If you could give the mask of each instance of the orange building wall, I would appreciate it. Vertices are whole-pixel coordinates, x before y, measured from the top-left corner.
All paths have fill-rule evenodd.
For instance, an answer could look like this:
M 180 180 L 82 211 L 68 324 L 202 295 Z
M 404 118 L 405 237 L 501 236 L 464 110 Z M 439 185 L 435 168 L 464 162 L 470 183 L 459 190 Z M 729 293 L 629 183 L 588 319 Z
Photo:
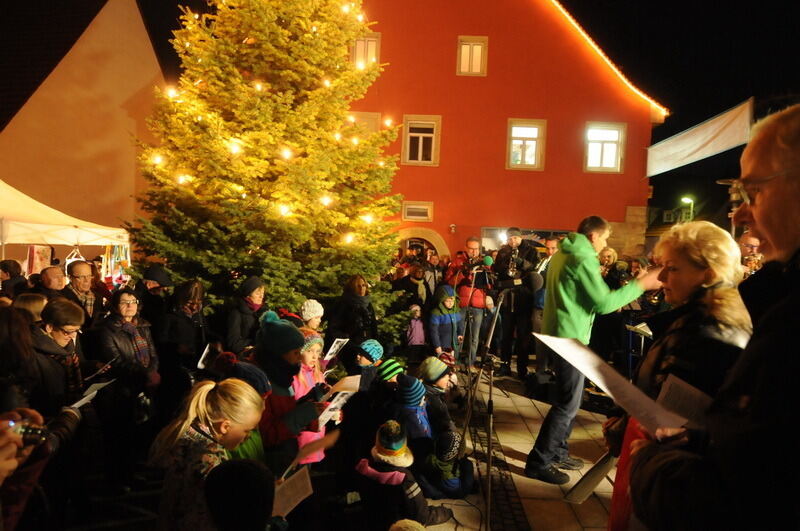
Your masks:
M 364 10 L 369 20 L 379 21 L 372 30 L 382 33 L 380 63 L 390 63 L 364 99 L 353 106 L 355 111 L 378 112 L 400 124 L 404 114 L 433 114 L 442 116 L 440 163 L 438 167 L 400 166 L 394 186 L 407 200 L 435 202 L 433 223 L 403 223 L 401 227 L 419 226 L 436 230 L 452 249 L 459 249 L 468 235 L 480 235 L 481 226 L 514 226 L 545 229 L 573 229 L 581 218 L 596 213 L 612 221 L 625 221 L 626 206 L 646 206 L 648 187 L 644 176 L 651 129 L 649 103 L 631 91 L 577 32 L 549 0 L 462 0 L 458 2 L 422 0 L 387 1 L 365 0 Z M 583 172 L 585 122 L 590 121 L 625 122 L 627 127 L 623 174 Z M 505 170 L 507 126 L 509 118 L 547 119 L 544 171 Z M 489 36 L 487 77 L 456 76 L 457 40 L 459 35 Z M 401 152 L 400 138 L 389 150 L 390 154 Z M 449 224 L 456 224 L 456 234 L 449 233 Z

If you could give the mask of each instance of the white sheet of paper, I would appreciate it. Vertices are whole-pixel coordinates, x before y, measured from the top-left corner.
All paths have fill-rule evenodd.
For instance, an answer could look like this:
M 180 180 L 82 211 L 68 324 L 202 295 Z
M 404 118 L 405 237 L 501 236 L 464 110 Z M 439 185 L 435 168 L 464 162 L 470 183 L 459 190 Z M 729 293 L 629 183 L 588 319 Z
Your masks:
M 93 400 L 99 390 L 110 384 L 116 380 L 114 379 L 106 382 L 92 384 L 84 393 L 82 398 L 73 404 L 68 407 L 79 408 Z
M 621 407 L 640 422 L 652 434 L 659 427 L 676 428 L 684 425 L 687 419 L 668 410 L 654 401 L 605 362 L 590 349 L 573 338 L 561 338 L 540 334 L 533 334 L 539 339 L 576 368 L 608 394 Z
M 212 351 L 210 342 L 208 343 L 201 356 L 197 364 L 197 369 L 206 369 L 206 364 L 210 355 Z
M 336 416 L 338 419 L 338 413 L 344 405 L 355 393 L 351 392 L 339 392 L 326 408 L 320 415 L 318 418 L 318 423 L 320 427 L 324 426 L 327 422 Z
M 648 325 L 644 322 L 643 322 L 633 326 L 625 324 L 626 329 L 637 334 L 645 337 L 650 339 L 654 338 L 652 332 Z
M 677 414 L 688 418 L 691 424 L 698 427 L 703 425 L 705 412 L 711 404 L 712 398 L 673 374 L 669 374 L 660 391 L 657 402 L 671 411 Z
M 323 358 L 324 361 L 327 361 L 333 358 L 349 340 L 349 338 L 339 338 L 335 339 L 328 352 Z
M 303 466 L 301 469 L 275 488 L 273 510 L 273 516 L 280 516 L 284 517 L 290 513 L 296 506 L 314 492 L 310 480 L 309 471 L 309 467 Z
M 323 396 L 322 401 L 327 401 L 335 392 L 349 392 L 354 393 L 359 390 L 361 375 L 353 375 L 343 378 L 333 385 L 327 394 Z

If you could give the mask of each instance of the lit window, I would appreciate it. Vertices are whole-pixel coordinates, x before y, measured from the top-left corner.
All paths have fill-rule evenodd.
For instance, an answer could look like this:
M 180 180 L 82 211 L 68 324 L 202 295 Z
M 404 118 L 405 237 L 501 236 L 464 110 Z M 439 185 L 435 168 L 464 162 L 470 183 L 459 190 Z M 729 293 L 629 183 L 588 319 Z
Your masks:
M 488 45 L 488 37 L 474 36 L 459 36 L 458 40 L 457 63 L 457 75 L 474 76 L 486 76 L 487 67 Z
M 626 125 L 618 123 L 587 123 L 586 138 L 587 142 L 586 149 L 585 170 L 603 172 L 621 172 L 623 157 Z
M 546 120 L 509 119 L 508 126 L 507 146 L 506 169 L 542 170 L 544 165 L 544 146 L 546 126 Z
M 441 117 L 437 115 L 404 115 L 403 153 L 402 163 L 410 165 L 438 166 L 439 160 L 439 149 L 441 129 Z
M 352 58 L 353 62 L 357 68 L 362 69 L 380 60 L 380 47 L 381 33 L 371 33 L 364 37 L 355 40 L 352 50 Z

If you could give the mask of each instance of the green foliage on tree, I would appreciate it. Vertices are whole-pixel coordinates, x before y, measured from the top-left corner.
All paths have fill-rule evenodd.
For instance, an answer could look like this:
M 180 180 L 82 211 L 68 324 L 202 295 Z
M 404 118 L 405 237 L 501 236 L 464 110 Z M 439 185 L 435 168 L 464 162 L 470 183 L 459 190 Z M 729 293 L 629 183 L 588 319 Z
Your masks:
M 358 1 L 304 0 L 211 0 L 208 15 L 185 11 L 173 42 L 184 68 L 176 88 L 158 89 L 155 110 L 147 125 L 160 143 L 143 147 L 140 163 L 150 187 L 140 201 L 149 217 L 131 229 L 137 246 L 147 254 L 161 257 L 177 279 L 201 278 L 216 301 L 232 292 L 240 281 L 251 273 L 263 277 L 267 284 L 266 303 L 295 309 L 307 297 L 329 299 L 338 295 L 346 278 L 358 272 L 374 283 L 386 269 L 396 241 L 387 218 L 398 212 L 399 197 L 389 195 L 397 160 L 382 151 L 397 135 L 396 127 L 369 132 L 364 124 L 349 119 L 350 102 L 361 98 L 383 68 L 378 63 L 356 65 L 351 57 L 351 45 L 369 32 Z M 381 316 L 391 298 L 386 282 L 373 286 L 373 300 Z

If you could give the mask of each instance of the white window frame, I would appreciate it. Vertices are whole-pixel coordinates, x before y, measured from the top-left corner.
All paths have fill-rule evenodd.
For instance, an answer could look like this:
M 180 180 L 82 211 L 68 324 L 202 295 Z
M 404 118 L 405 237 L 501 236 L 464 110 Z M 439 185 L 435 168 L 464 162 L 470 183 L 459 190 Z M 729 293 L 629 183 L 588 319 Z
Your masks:
M 351 50 L 351 59 L 353 64 L 358 67 L 360 62 L 363 63 L 364 67 L 368 67 L 372 63 L 380 63 L 381 33 L 370 33 L 360 38 L 356 39 Z M 374 53 L 370 55 L 369 50 L 370 44 L 374 44 Z
M 457 52 L 456 75 L 461 76 L 475 76 L 484 77 L 487 75 L 488 53 L 488 36 L 469 36 L 463 35 L 458 37 L 457 42 Z M 469 66 L 467 70 L 462 70 L 462 58 L 464 46 L 469 46 L 469 50 L 470 56 L 469 61 Z M 477 46 L 481 51 L 480 64 L 478 70 L 473 69 L 472 55 Z
M 441 115 L 404 115 L 403 120 L 403 140 L 401 164 L 407 165 L 426 166 L 439 166 L 439 161 L 441 130 Z M 432 138 L 431 145 L 431 160 L 417 160 L 412 158 L 410 151 L 412 143 L 411 136 L 423 138 Z M 412 133 L 410 129 L 416 125 L 424 125 L 433 125 L 433 133 L 429 135 L 422 133 Z M 415 155 L 420 155 L 421 143 L 418 143 L 418 151 Z
M 547 120 L 541 119 L 532 119 L 510 118 L 508 121 L 506 150 L 505 159 L 505 168 L 515 170 L 540 171 L 544 170 L 544 162 Z M 529 148 L 526 138 L 518 137 L 514 137 L 512 133 L 514 127 L 536 127 L 538 131 L 535 141 L 535 165 L 522 163 L 516 164 L 512 163 L 512 149 L 514 140 L 523 140 L 526 148 Z
M 403 201 L 402 206 L 402 221 L 421 222 L 433 222 L 433 212 L 434 204 L 433 202 L 419 201 Z M 406 211 L 410 208 L 426 208 L 428 212 L 428 217 L 416 216 L 408 216 Z
M 584 164 L 584 172 L 622 173 L 624 168 L 626 133 L 627 126 L 625 123 L 605 122 L 587 122 L 584 132 L 585 147 Z M 588 137 L 590 129 L 612 130 L 619 132 L 619 137 L 617 141 L 590 141 Z M 616 144 L 616 158 L 614 166 L 603 166 L 603 155 L 606 145 Z M 595 145 L 599 144 L 601 152 L 601 166 L 589 166 L 589 152 L 593 144 Z

